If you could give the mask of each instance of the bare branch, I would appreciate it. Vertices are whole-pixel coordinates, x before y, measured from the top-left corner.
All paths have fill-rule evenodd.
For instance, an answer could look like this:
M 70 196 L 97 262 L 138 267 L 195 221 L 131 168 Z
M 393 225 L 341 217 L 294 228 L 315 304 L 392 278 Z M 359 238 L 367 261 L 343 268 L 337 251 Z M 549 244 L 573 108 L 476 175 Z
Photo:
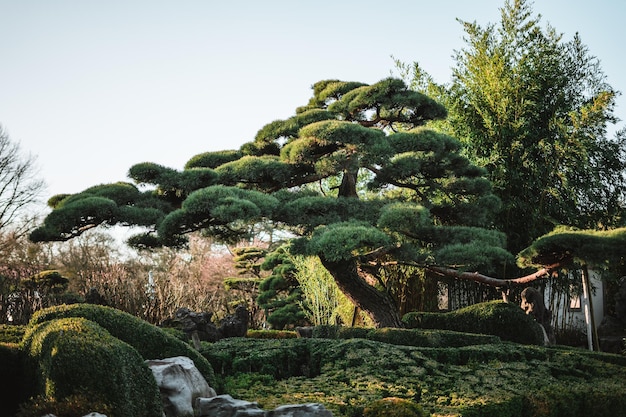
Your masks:
M 5 130 L 0 125 L 0 232 L 16 225 L 19 216 L 25 214 L 25 209 L 37 201 L 45 186 L 43 180 L 37 178 L 37 171 L 34 157 L 29 155 L 22 155 L 18 144 L 11 141 Z

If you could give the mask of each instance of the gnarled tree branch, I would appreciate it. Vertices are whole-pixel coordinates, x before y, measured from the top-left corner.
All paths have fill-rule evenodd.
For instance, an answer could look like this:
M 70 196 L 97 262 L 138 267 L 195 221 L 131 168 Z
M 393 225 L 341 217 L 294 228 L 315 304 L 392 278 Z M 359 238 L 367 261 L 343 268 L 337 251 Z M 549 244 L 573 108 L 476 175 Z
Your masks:
M 527 284 L 538 279 L 549 276 L 554 271 L 563 266 L 562 262 L 550 265 L 549 265 L 531 274 L 522 277 L 511 279 L 502 279 L 490 277 L 476 272 L 465 272 L 446 267 L 432 266 L 427 267 L 428 270 L 436 274 L 464 280 L 469 280 L 496 287 L 504 287 Z

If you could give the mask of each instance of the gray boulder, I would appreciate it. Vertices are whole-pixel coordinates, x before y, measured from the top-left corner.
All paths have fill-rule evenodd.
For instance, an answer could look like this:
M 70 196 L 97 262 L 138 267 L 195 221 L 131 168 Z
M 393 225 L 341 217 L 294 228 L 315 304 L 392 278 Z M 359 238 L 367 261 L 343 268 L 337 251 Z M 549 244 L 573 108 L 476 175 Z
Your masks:
M 194 312 L 187 308 L 179 308 L 175 313 L 174 318 L 166 320 L 162 323 L 163 326 L 168 327 L 173 327 L 183 331 L 189 339 L 195 334 L 201 341 L 215 342 L 222 338 L 219 330 L 212 321 L 212 313 L 208 312 Z
M 201 341 L 215 342 L 223 338 L 236 337 L 244 337 L 247 333 L 250 314 L 246 308 L 242 306 L 238 306 L 233 315 L 228 315 L 219 322 L 219 327 L 212 322 L 212 318 L 213 314 L 209 312 L 194 312 L 187 308 L 180 308 L 175 312 L 175 317 L 165 320 L 160 324 L 164 327 L 172 327 L 183 331 L 189 339 L 197 338 Z
M 215 390 L 211 388 L 190 358 L 182 356 L 158 360 L 147 360 L 146 363 L 152 371 L 160 391 L 164 410 L 166 417 L 194 416 L 194 405 L 197 398 L 203 397 L 207 398 L 216 396 Z
M 257 402 L 250 402 L 233 398 L 229 395 L 220 395 L 210 398 L 198 398 L 195 403 L 196 413 L 196 417 L 265 417 L 265 411 L 259 408 Z

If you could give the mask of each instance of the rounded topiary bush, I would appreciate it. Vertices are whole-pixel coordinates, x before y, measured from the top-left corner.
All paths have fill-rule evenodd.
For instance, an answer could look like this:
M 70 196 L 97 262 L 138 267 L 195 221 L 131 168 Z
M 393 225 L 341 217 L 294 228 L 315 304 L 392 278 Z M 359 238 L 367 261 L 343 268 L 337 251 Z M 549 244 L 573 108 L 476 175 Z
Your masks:
M 402 320 L 408 328 L 434 329 L 451 330 L 461 332 L 486 334 L 498 336 L 502 340 L 525 344 L 544 345 L 543 331 L 540 326 L 532 317 L 528 315 L 517 305 L 498 300 L 473 305 L 446 313 L 435 313 L 417 312 L 407 313 Z
M 188 344 L 178 339 L 174 336 L 151 324 L 127 313 L 110 307 L 88 304 L 73 304 L 56 306 L 36 312 L 31 319 L 29 325 L 35 325 L 49 320 L 70 317 L 82 317 L 97 323 L 105 329 L 113 336 L 127 343 L 136 349 L 145 360 L 161 359 L 178 356 L 186 356 L 193 360 L 195 365 L 210 385 L 215 387 L 216 381 L 213 369 L 207 360 Z
M 404 399 L 393 397 L 389 397 L 373 402 L 364 409 L 363 416 L 366 417 L 428 417 L 429 414 L 424 411 L 421 406 L 411 401 Z
M 159 390 L 151 371 L 145 364 L 143 359 L 133 347 L 116 338 L 96 323 L 83 318 L 65 318 L 51 320 L 32 326 L 24 337 L 22 349 L 27 359 L 26 373 L 33 377 L 36 393 L 49 403 L 63 403 L 64 399 L 77 396 L 99 399 L 112 408 L 112 415 L 119 417 L 161 417 L 163 412 Z

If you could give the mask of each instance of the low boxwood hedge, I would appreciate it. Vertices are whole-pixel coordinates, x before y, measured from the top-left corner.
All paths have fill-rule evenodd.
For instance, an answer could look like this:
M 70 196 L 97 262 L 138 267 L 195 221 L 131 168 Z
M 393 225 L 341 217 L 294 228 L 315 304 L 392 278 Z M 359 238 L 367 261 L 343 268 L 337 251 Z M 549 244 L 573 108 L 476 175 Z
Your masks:
M 421 347 L 455 347 L 473 345 L 496 344 L 501 343 L 500 337 L 484 334 L 466 333 L 453 331 L 441 330 L 408 329 L 392 328 L 366 328 L 334 326 L 325 326 L 316 326 L 313 330 L 313 338 L 340 339 L 367 339 L 397 345 L 401 345 Z
M 473 305 L 446 313 L 418 312 L 407 313 L 402 320 L 407 328 L 436 329 L 473 333 L 494 335 L 504 340 L 524 344 L 530 344 L 543 345 L 544 341 L 543 331 L 538 323 L 518 306 L 514 304 L 497 300 Z
M 265 339 L 282 339 L 297 338 L 298 336 L 295 331 L 275 330 L 255 330 L 251 329 L 247 331 L 246 338 Z
M 110 307 L 88 304 L 73 304 L 57 306 L 35 312 L 28 325 L 33 326 L 54 319 L 72 317 L 82 317 L 97 323 L 105 329 L 113 336 L 129 344 L 136 349 L 143 358 L 148 360 L 179 356 L 186 356 L 193 360 L 195 365 L 211 386 L 216 384 L 214 373 L 210 363 L 188 344 L 178 339 L 174 336 L 151 324 L 125 312 Z
M 101 400 L 111 407 L 112 414 L 117 417 L 161 417 L 163 412 L 159 390 L 152 373 L 137 350 L 113 336 L 99 325 L 84 318 L 64 318 L 50 320 L 34 325 L 27 331 L 21 348 L 27 357 L 26 373 L 32 375 L 36 392 L 51 402 L 61 402 L 63 399 L 78 395 Z

